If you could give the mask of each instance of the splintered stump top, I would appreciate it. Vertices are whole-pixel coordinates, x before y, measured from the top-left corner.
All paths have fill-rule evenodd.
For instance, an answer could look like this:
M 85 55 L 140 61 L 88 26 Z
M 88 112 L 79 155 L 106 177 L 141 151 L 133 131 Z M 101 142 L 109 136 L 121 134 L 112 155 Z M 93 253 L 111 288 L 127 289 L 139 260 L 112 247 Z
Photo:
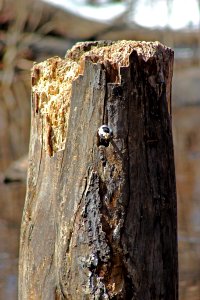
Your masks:
M 101 64 L 102 68 L 106 71 L 106 83 L 110 83 L 121 84 L 121 76 L 120 69 L 124 67 L 129 67 L 131 56 L 137 55 L 142 67 L 148 62 L 152 69 L 148 70 L 149 74 L 148 79 L 149 83 L 156 89 L 157 86 L 165 81 L 168 105 L 170 106 L 171 79 L 173 63 L 173 51 L 158 42 L 147 42 L 125 41 L 112 42 L 110 41 L 101 41 L 99 42 L 87 42 L 77 43 L 72 49 L 68 51 L 65 58 L 53 57 L 44 62 L 35 65 L 32 70 L 33 102 L 35 113 L 39 113 L 44 120 L 43 135 L 44 133 L 44 147 L 51 155 L 60 150 L 64 149 L 66 140 L 72 88 L 72 84 L 79 76 L 83 76 L 86 63 Z
M 177 262 L 176 195 L 171 120 L 171 85 L 173 61 L 173 51 L 157 42 L 111 41 L 77 43 L 67 54 L 65 58 L 54 57 L 33 66 L 32 74 L 32 123 L 29 156 L 30 160 L 28 173 L 27 192 L 21 231 L 19 278 L 19 299 L 68 299 L 72 300 L 97 299 L 177 300 Z M 114 136 L 104 144 L 99 140 L 98 129 L 103 124 L 108 125 Z

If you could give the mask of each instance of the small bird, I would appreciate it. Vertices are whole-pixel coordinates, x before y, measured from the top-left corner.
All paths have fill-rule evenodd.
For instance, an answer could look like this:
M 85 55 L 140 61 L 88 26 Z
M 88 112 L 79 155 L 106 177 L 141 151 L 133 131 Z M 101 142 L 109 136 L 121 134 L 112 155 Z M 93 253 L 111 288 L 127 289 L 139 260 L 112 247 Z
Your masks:
M 109 145 L 109 143 L 113 137 L 113 132 L 111 128 L 110 127 L 110 126 L 103 124 L 105 125 L 100 126 L 98 130 L 98 135 L 99 139 L 98 144 L 99 146 L 102 145 L 106 147 L 110 146 Z

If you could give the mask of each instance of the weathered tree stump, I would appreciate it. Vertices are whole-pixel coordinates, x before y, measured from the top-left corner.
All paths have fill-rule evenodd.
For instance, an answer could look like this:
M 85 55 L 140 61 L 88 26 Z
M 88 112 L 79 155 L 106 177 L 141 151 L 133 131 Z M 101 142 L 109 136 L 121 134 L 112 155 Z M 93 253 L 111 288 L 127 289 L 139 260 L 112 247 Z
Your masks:
M 21 231 L 19 278 L 19 299 L 73 299 L 102 299 L 173 300 L 178 299 L 177 284 L 177 239 L 176 194 L 171 119 L 171 85 L 173 62 L 173 51 L 157 42 L 153 43 L 126 41 L 114 42 L 103 41 L 78 43 L 67 54 L 65 60 L 55 57 L 34 66 L 32 72 L 32 123 L 29 158 L 30 157 L 26 198 Z M 97 130 L 103 124 L 107 124 L 113 129 L 113 139 L 105 146 L 99 141 Z

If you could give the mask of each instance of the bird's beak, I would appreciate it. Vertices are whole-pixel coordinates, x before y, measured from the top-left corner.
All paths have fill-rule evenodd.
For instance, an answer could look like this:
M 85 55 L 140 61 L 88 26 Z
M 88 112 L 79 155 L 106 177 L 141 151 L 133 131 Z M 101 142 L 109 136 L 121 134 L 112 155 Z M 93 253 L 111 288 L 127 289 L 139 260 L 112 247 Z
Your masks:
M 105 138 L 107 141 L 110 137 L 109 133 L 105 133 Z

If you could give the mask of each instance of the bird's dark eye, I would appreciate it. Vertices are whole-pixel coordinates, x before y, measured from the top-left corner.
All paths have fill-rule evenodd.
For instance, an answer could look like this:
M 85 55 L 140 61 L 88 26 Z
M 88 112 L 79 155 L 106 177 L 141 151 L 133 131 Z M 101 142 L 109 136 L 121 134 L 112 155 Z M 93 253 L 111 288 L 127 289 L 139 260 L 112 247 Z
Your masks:
M 103 127 L 103 131 L 106 133 L 109 133 L 110 131 L 108 127 Z

